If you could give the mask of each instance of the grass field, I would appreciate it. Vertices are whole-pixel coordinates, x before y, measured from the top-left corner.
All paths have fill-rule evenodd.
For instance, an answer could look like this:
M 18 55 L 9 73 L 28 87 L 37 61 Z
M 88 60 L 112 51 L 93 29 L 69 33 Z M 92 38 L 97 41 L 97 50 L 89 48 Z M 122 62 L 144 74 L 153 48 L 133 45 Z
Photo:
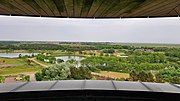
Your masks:
M 0 58 L 0 64 L 15 64 L 19 65 L 23 64 L 25 60 L 21 59 L 13 58 Z M 4 62 L 3 63 L 3 61 L 4 61 Z
M 13 74 L 22 73 L 31 72 L 35 72 L 42 69 L 43 67 L 40 66 L 32 62 L 30 65 L 28 64 L 26 59 L 22 59 L 12 58 L 14 59 L 8 58 L 0 58 L 0 65 L 4 65 L 2 66 L 9 65 L 14 65 L 16 66 L 1 67 L 0 68 L 0 75 L 6 75 Z M 6 62 L 3 62 L 4 61 Z
M 129 74 L 127 73 L 122 73 L 116 72 L 112 72 L 108 71 L 110 72 L 106 71 L 101 71 L 98 73 L 106 76 L 108 76 L 117 78 L 121 79 L 119 78 L 129 78 Z

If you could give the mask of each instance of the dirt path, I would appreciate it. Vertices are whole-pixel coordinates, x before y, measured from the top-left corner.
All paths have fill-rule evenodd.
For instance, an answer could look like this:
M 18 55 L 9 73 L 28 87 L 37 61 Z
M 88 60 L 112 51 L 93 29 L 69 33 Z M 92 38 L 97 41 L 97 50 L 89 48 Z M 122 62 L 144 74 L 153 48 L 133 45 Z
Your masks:
M 116 77 L 112 77 L 107 75 L 99 74 L 100 73 L 91 72 L 92 75 L 101 77 L 115 79 L 113 80 L 118 79 Z
M 48 67 L 48 66 L 39 62 L 33 58 L 28 58 L 28 59 L 37 64 L 44 67 Z M 36 81 L 35 77 L 35 73 L 27 73 L 27 75 L 30 75 L 30 80 L 31 82 Z
M 18 66 L 20 65 L 14 64 L 0 64 L 0 67 L 11 67 Z
M 37 64 L 44 67 L 46 67 L 48 66 L 37 61 L 33 58 L 28 58 L 28 59 Z
M 36 81 L 34 72 L 33 74 L 29 74 L 30 78 L 30 80 L 31 82 Z
M 102 77 L 114 79 L 126 78 L 130 77 L 128 75 L 124 75 L 124 73 L 120 74 L 122 73 L 118 73 L 118 75 L 114 73 L 116 72 L 108 72 L 104 73 L 103 71 L 103 73 L 99 73 L 91 72 L 92 75 Z

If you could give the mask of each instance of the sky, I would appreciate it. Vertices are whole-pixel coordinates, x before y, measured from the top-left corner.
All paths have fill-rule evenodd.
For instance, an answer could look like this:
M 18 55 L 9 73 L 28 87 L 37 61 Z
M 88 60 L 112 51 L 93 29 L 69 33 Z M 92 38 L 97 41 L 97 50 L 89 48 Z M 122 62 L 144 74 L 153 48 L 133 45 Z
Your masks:
M 180 17 L 162 18 L 141 18 L 119 19 L 89 19 L 57 18 L 34 17 L 10 16 L 0 16 L 0 40 L 23 41 L 69 41 L 78 42 L 76 41 L 85 42 L 112 42 L 135 43 L 169 43 L 180 44 Z

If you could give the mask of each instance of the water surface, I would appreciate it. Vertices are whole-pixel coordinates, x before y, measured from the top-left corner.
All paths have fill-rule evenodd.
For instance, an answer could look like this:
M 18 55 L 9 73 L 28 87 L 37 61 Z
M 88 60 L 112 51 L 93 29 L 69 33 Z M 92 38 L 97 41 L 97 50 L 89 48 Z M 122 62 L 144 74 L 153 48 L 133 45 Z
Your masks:
M 38 53 L 0 53 L 0 57 L 11 58 L 18 58 L 20 54 L 22 55 L 20 56 L 26 56 L 24 55 L 31 56 L 34 54 L 35 55 L 40 54 Z

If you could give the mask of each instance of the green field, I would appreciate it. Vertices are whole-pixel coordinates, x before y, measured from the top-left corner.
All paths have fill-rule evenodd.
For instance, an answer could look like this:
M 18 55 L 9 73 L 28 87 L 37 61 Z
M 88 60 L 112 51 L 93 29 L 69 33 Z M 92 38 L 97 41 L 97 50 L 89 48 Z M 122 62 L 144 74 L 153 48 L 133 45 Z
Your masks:
M 0 67 L 1 65 L 0 70 L 0 75 L 3 75 L 16 74 L 31 72 L 35 72 L 41 70 L 43 67 L 40 66 L 32 62 L 33 63 L 28 64 L 27 59 L 16 59 L 4 58 L 0 58 Z M 3 62 L 4 61 L 6 62 Z

